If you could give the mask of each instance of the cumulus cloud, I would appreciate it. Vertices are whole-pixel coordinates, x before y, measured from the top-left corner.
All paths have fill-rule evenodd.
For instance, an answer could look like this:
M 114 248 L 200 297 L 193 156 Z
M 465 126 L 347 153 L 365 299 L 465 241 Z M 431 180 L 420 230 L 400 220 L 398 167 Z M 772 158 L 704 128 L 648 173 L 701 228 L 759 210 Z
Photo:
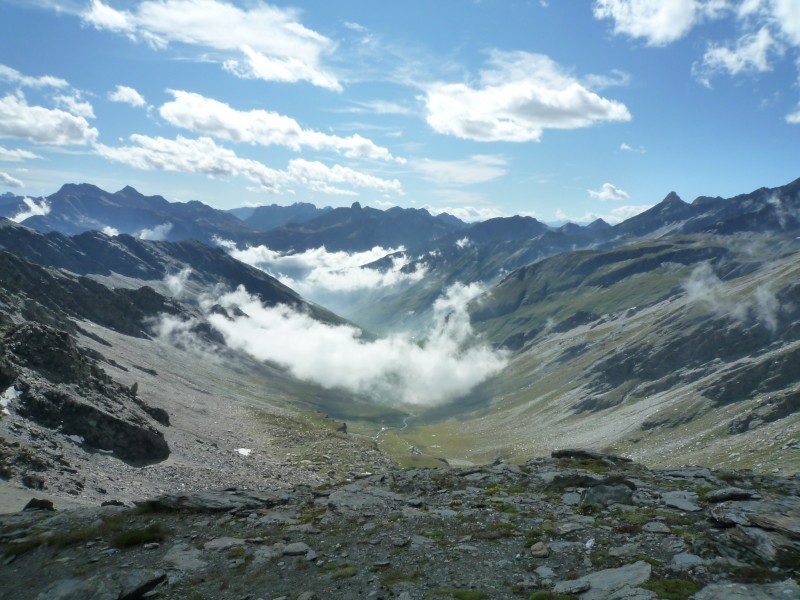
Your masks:
M 257 359 L 281 365 L 296 377 L 329 388 L 338 388 L 365 395 L 383 403 L 431 406 L 454 400 L 505 367 L 505 354 L 493 350 L 474 336 L 466 306 L 483 291 L 480 286 L 455 284 L 435 302 L 433 322 L 426 338 L 421 343 L 406 335 L 397 334 L 373 341 L 362 340 L 360 330 L 351 326 L 333 326 L 319 322 L 304 313 L 284 305 L 267 307 L 241 287 L 220 297 L 206 298 L 200 303 L 208 312 L 206 317 L 212 326 L 223 335 L 228 347 L 246 352 Z M 225 308 L 232 317 L 210 312 L 215 303 Z M 174 333 L 181 326 L 172 319 L 164 326 Z
M 160 241 L 166 240 L 168 235 L 172 229 L 173 225 L 169 221 L 149 229 L 147 228 L 142 229 L 137 235 L 138 238 L 143 240 Z
M 107 96 L 110 101 L 128 104 L 134 107 L 141 107 L 146 106 L 146 102 L 143 96 L 135 89 L 131 87 L 121 85 L 117 85 L 113 92 L 109 92 Z
M 368 188 L 383 192 L 403 194 L 399 180 L 387 180 L 337 165 L 330 167 L 319 162 L 296 159 L 290 161 L 286 170 L 280 171 L 269 167 L 257 161 L 240 157 L 231 150 L 218 145 L 209 137 L 191 139 L 180 136 L 173 140 L 136 134 L 129 137 L 135 146 L 112 147 L 102 144 L 95 145 L 95 151 L 106 159 L 127 164 L 143 170 L 159 170 L 202 174 L 212 177 L 227 177 L 242 176 L 259 184 L 261 191 L 277 193 L 286 185 L 299 185 L 315 191 L 334 194 L 354 194 L 349 190 L 342 189 L 330 184 L 343 184 L 359 188 Z
M 408 258 L 403 252 L 403 248 L 389 248 L 375 247 L 365 252 L 328 252 L 324 246 L 299 253 L 289 253 L 274 251 L 265 246 L 248 247 L 242 250 L 237 249 L 233 242 L 217 240 L 235 259 L 267 272 L 314 302 L 324 302 L 331 294 L 345 293 L 391 287 L 403 283 L 421 280 L 425 274 L 424 266 L 410 271 L 404 268 L 408 263 Z M 380 269 L 364 266 L 390 255 L 389 264 Z
M 503 156 L 489 155 L 474 155 L 464 160 L 444 161 L 428 159 L 417 160 L 412 163 L 413 167 L 428 179 L 437 183 L 448 185 L 467 185 L 486 182 L 504 176 L 507 172 L 507 161 Z
M 170 90 L 175 100 L 165 103 L 160 109 L 161 116 L 173 125 L 226 140 L 267 146 L 280 145 L 298 151 L 304 147 L 316 150 L 330 150 L 341 153 L 348 157 L 387 160 L 395 160 L 387 148 L 378 146 L 371 141 L 359 135 L 342 137 L 302 128 L 296 120 L 278 113 L 262 110 L 239 111 L 225 103 L 194 93 L 177 90 Z
M 0 184 L 4 185 L 7 187 L 23 187 L 24 185 L 22 181 L 13 177 L 7 173 L 3 172 L 0 172 Z
M 59 109 L 49 109 L 39 106 L 29 106 L 22 94 L 10 94 L 0 99 L 0 137 L 7 137 L 24 139 L 37 143 L 45 143 L 59 145 L 81 145 L 93 142 L 98 137 L 98 130 L 90 126 L 85 117 L 72 114 Z
M 607 182 L 602 185 L 601 190 L 588 190 L 590 197 L 605 201 L 619 201 L 629 199 L 629 194 L 623 190 Z
M 704 15 L 716 16 L 724 9 L 726 2 L 722 0 L 596 0 L 594 6 L 594 14 L 597 19 L 611 19 L 614 23 L 614 34 L 622 33 L 635 38 L 645 38 L 647 45 L 662 46 L 673 42 L 687 34 L 695 24 L 701 20 Z
M 117 229 L 113 227 L 109 226 L 104 226 L 101 230 L 104 234 L 110 237 L 115 237 L 119 235 L 120 231 Z
M 540 140 L 544 129 L 572 129 L 586 127 L 605 121 L 629 121 L 631 116 L 625 104 L 604 98 L 591 91 L 546 55 L 523 52 L 503 52 L 494 50 L 490 55 L 489 68 L 481 72 L 478 85 L 437 83 L 427 87 L 425 98 L 428 124 L 437 132 L 469 140 L 524 142 Z
M 66 95 L 60 95 L 53 98 L 55 103 L 71 114 L 91 119 L 95 118 L 93 107 L 89 102 L 83 100 L 77 95 L 68 96 Z
M 800 106 L 798 106 L 797 110 L 791 113 L 786 115 L 785 119 L 786 119 L 787 123 L 796 125 L 800 124 Z
M 84 21 L 95 28 L 111 30 L 135 39 L 142 39 L 155 48 L 164 48 L 172 42 L 213 49 L 228 55 L 224 63 L 226 69 L 237 76 L 285 82 L 306 81 L 314 85 L 338 91 L 342 89 L 337 77 L 322 65 L 323 58 L 334 51 L 335 45 L 330 39 L 304 26 L 299 20 L 300 13 L 296 9 L 276 7 L 257 0 L 247 3 L 243 8 L 221 0 L 144 0 L 132 11 L 118 11 L 99 0 L 92 0 L 91 5 L 82 14 Z
M 50 213 L 51 207 L 49 203 L 45 198 L 41 198 L 40 203 L 30 198 L 26 197 L 22 199 L 26 207 L 21 209 L 15 216 L 11 217 L 11 220 L 17 223 L 21 223 L 27 219 L 34 216 L 44 216 Z
M 710 77 L 717 72 L 725 72 L 734 76 L 744 72 L 763 72 L 771 69 L 769 58 L 770 52 L 779 51 L 781 47 L 777 45 L 768 28 L 764 26 L 757 33 L 744 35 L 737 42 L 733 49 L 712 44 L 706 51 L 700 64 L 693 67 L 694 74 L 703 83 L 708 86 Z
M 6 65 L 0 64 L 0 79 L 8 81 L 18 86 L 34 88 L 42 88 L 49 87 L 60 88 L 69 86 L 68 82 L 60 78 L 47 75 L 38 77 L 27 76 L 12 68 Z
M 41 159 L 41 156 L 29 151 L 21 149 L 8 149 L 0 146 L 0 161 L 11 162 L 20 162 L 26 160 L 37 159 Z

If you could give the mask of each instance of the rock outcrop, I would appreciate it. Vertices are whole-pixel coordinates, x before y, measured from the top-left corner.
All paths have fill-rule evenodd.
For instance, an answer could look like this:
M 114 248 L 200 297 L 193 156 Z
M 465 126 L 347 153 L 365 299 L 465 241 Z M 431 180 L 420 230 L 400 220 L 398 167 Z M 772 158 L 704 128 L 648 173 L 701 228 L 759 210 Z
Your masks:
M 169 446 L 155 423 L 168 424 L 169 420 L 165 411 L 147 405 L 132 388 L 123 386 L 112 380 L 86 351 L 80 348 L 70 334 L 36 322 L 26 322 L 8 329 L 0 344 L 0 389 L 11 399 L 9 408 L 25 418 L 68 437 L 85 446 L 86 450 L 106 452 L 131 463 L 145 463 L 162 460 L 169 456 Z
M 687 468 L 653 471 L 621 457 L 571 451 L 521 464 L 502 463 L 466 469 L 397 469 L 378 474 L 366 473 L 337 484 L 318 487 L 299 486 L 274 492 L 212 491 L 196 494 L 169 494 L 140 503 L 136 508 L 107 507 L 69 512 L 28 511 L 0 517 L 0 543 L 6 558 L 0 570 L 6 599 L 64 600 L 68 598 L 263 599 L 438 598 L 632 600 L 666 598 L 775 600 L 800 597 L 800 480 L 742 472 Z M 589 502 L 586 496 L 606 488 L 603 502 Z

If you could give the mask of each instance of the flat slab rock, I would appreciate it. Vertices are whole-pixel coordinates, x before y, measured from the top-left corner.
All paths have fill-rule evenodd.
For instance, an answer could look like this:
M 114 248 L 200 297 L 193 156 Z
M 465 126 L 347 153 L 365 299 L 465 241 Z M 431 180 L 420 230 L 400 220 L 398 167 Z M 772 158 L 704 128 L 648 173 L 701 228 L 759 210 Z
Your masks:
M 582 600 L 607 600 L 612 597 L 621 599 L 631 597 L 618 594 L 627 588 L 633 588 L 646 582 L 650 577 L 652 569 L 650 565 L 642 560 L 638 562 L 618 568 L 598 571 L 574 580 L 562 581 L 555 584 L 553 592 L 557 594 L 581 594 Z M 636 597 L 655 597 L 653 596 L 640 596 L 638 591 Z
M 709 585 L 693 596 L 693 600 L 787 600 L 800 598 L 800 586 L 793 580 L 789 579 L 782 582 L 762 585 L 733 583 Z
M 72 578 L 59 580 L 55 582 L 37 596 L 35 600 L 121 600 L 129 598 L 140 598 L 160 584 L 166 577 L 165 572 L 152 570 L 134 570 L 132 571 L 120 571 L 108 574 L 104 574 L 88 578 Z

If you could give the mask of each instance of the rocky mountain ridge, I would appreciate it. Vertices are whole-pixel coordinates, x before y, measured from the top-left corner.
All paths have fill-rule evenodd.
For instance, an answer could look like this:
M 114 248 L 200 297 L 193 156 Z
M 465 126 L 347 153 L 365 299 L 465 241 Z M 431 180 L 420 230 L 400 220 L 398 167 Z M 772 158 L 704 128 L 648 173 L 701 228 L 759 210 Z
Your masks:
M 800 596 L 797 579 L 800 562 L 800 479 L 689 467 L 654 471 L 620 457 L 578 450 L 565 450 L 520 464 L 500 463 L 467 469 L 415 469 L 362 474 L 332 485 L 257 492 L 233 489 L 196 494 L 173 492 L 128 506 L 115 506 L 51 513 L 46 502 L 33 504 L 43 508 L 0 517 L 0 542 L 5 557 L 1 568 L 5 598 L 42 600 L 167 598 L 200 600 L 323 599 L 511 599 L 654 600 L 659 598 L 705 600 L 784 600 Z

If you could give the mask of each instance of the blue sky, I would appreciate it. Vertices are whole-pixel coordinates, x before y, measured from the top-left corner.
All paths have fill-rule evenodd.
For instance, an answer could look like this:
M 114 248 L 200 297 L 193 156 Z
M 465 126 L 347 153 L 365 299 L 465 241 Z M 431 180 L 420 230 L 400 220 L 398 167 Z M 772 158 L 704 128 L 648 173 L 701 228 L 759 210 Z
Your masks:
M 302 201 L 318 204 L 423 207 L 472 219 L 525 213 L 549 222 L 567 219 L 582 223 L 601 216 L 613 223 L 659 201 L 672 189 L 689 201 L 700 195 L 731 195 L 784 184 L 800 176 L 800 0 L 489 0 L 282 2 L 203 0 L 0 0 L 0 191 L 31 196 L 49 195 L 66 182 L 89 182 L 113 192 L 127 185 L 174 200 L 199 200 L 219 208 Z

